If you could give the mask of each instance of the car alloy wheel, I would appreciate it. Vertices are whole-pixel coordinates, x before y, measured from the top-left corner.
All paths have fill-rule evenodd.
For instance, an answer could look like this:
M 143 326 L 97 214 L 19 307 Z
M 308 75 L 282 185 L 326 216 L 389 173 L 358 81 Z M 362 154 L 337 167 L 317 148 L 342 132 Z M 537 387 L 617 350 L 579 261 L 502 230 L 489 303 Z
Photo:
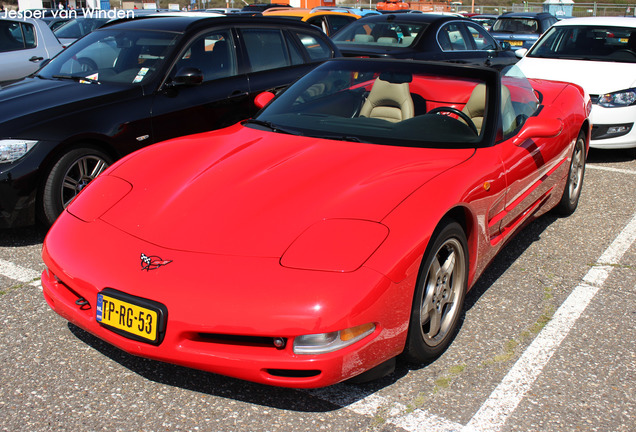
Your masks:
M 109 166 L 112 162 L 111 158 L 101 151 L 93 148 L 77 148 L 66 153 L 58 160 L 50 171 L 46 181 L 42 196 L 43 217 L 45 224 L 51 225 L 68 204 L 76 197 L 86 185 Z
M 408 360 L 419 362 L 429 361 L 440 355 L 446 348 L 454 336 L 463 307 L 464 299 L 467 288 L 468 266 L 468 251 L 466 237 L 462 227 L 456 222 L 451 222 L 436 231 L 426 252 L 414 298 L 405 353 Z
M 573 152 L 568 175 L 564 191 L 560 202 L 556 208 L 556 213 L 566 216 L 572 214 L 577 208 L 582 188 L 585 171 L 586 157 L 586 137 L 582 130 L 578 136 Z

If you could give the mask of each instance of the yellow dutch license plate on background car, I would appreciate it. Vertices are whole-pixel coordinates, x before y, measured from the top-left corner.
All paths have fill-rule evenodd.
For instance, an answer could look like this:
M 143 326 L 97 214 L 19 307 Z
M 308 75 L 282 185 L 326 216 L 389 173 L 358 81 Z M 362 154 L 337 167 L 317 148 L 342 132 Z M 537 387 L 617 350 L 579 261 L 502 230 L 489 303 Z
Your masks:
M 506 41 L 512 46 L 521 46 L 523 45 L 523 41 L 511 40 L 510 41 Z
M 106 289 L 97 294 L 96 320 L 101 324 L 121 335 L 136 340 L 157 344 L 161 342 L 165 325 L 166 308 L 159 303 L 133 296 L 111 289 Z

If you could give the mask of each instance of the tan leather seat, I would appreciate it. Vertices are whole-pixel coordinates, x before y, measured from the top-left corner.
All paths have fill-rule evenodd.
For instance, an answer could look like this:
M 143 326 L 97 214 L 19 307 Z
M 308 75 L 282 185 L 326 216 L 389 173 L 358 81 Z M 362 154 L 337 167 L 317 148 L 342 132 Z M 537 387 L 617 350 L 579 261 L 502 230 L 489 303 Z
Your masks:
M 356 34 L 354 37 L 354 42 L 361 43 L 368 43 L 373 42 L 375 41 L 373 36 L 365 34 Z
M 478 84 L 473 90 L 470 97 L 462 111 L 470 117 L 476 127 L 478 132 L 481 132 L 486 103 L 486 88 L 484 84 Z M 505 136 L 516 128 L 515 113 L 513 108 L 509 89 L 503 85 L 501 87 L 501 111 L 503 128 L 503 132 Z
M 360 112 L 361 117 L 377 118 L 393 122 L 397 122 L 414 117 L 414 105 L 411 97 L 408 83 L 391 83 L 377 78 Z

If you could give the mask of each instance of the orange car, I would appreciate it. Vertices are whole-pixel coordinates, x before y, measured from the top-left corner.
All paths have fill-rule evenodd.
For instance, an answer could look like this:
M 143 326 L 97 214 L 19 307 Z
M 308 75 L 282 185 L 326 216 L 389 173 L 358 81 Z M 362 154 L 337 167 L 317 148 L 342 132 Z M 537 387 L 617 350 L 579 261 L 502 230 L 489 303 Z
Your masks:
M 272 8 L 263 12 L 263 16 L 278 16 L 301 20 L 320 28 L 329 36 L 333 35 L 336 31 L 353 21 L 357 20 L 361 16 L 348 12 L 339 12 L 324 10 L 315 11 L 311 9 L 301 8 Z

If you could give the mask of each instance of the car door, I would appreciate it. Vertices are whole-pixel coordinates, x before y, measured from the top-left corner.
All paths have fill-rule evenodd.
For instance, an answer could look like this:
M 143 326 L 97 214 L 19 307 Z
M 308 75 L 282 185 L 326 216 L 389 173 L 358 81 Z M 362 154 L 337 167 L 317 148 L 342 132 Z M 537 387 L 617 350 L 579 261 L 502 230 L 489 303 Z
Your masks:
M 37 43 L 35 26 L 32 23 L 7 20 L 0 20 L 0 62 L 2 66 L 0 69 L 0 82 L 20 79 L 34 72 L 39 69 L 41 61 L 50 58 L 43 42 Z
M 465 23 L 461 21 L 451 21 L 442 25 L 438 31 L 436 36 L 437 42 L 442 51 L 441 55 L 436 59 L 457 63 L 483 65 L 487 57 L 487 53 L 476 49 L 469 32 L 466 30 Z
M 538 209 L 547 195 L 554 186 L 559 175 L 555 170 L 562 170 L 561 178 L 566 175 L 568 167 L 566 163 L 568 147 L 562 141 L 567 139 L 565 134 L 550 138 L 538 138 L 518 139 L 517 135 L 526 120 L 537 112 L 540 108 L 537 102 L 532 100 L 527 100 L 527 95 L 532 93 L 515 87 L 521 81 L 505 77 L 502 81 L 510 96 L 508 103 L 503 96 L 502 109 L 503 138 L 498 145 L 506 179 L 506 189 L 505 208 L 501 218 L 500 229 L 502 233 L 510 232 L 531 213 Z M 523 101 L 518 95 L 525 95 Z
M 502 50 L 486 29 L 479 25 L 471 23 L 465 23 L 465 27 L 466 31 L 465 36 L 474 50 L 478 51 L 481 55 L 479 60 L 483 60 L 483 65 L 498 69 L 502 69 L 507 66 L 516 63 L 517 59 L 511 51 L 506 52 Z
M 189 41 L 178 55 L 165 83 L 155 95 L 152 112 L 153 133 L 156 142 L 177 136 L 207 131 L 231 125 L 253 114 L 256 110 L 249 98 L 248 78 L 244 71 L 245 66 L 240 64 L 236 48 L 236 36 L 230 27 L 203 31 Z M 184 71 L 197 72 L 203 74 L 203 81 L 199 84 L 188 84 L 182 85 L 175 83 L 175 77 Z
M 332 50 L 322 39 L 308 31 L 302 29 L 292 28 L 286 30 L 279 28 L 255 27 L 248 26 L 238 29 L 244 54 L 250 69 L 248 74 L 249 84 L 249 91 L 252 99 L 263 91 L 280 91 L 311 70 L 317 64 L 333 56 Z

